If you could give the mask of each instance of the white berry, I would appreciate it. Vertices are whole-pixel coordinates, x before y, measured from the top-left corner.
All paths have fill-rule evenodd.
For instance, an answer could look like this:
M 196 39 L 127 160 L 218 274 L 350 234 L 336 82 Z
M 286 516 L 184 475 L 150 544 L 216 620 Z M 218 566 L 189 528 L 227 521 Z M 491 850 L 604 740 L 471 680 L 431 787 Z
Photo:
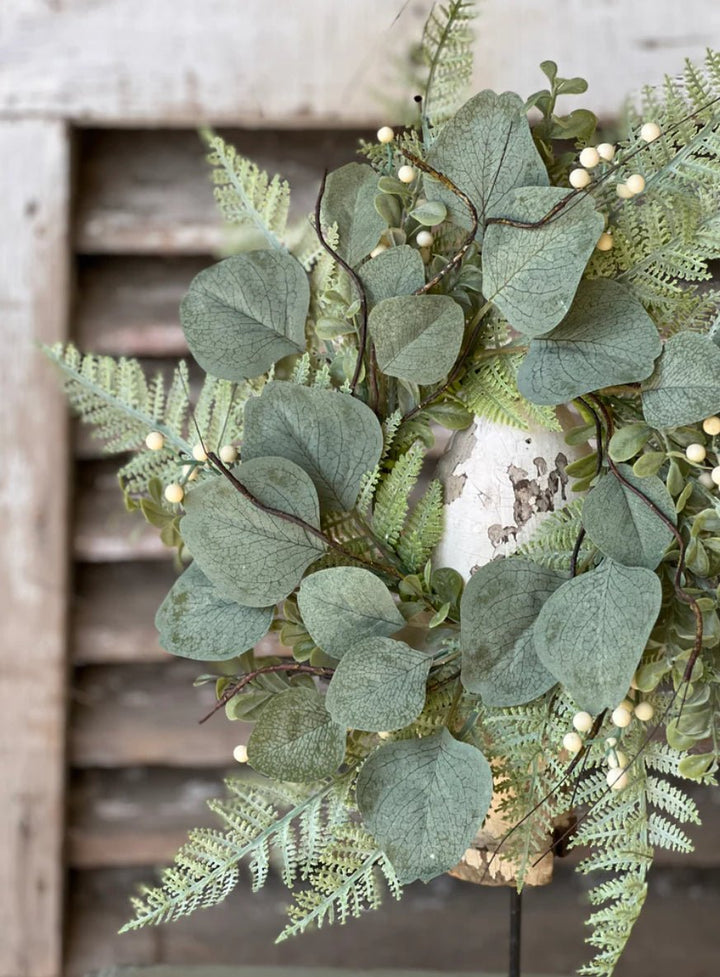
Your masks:
M 698 464 L 703 462 L 706 458 L 707 453 L 705 446 L 699 443 L 693 443 L 688 445 L 685 452 L 687 459 L 692 462 Z
M 592 169 L 598 165 L 600 161 L 600 156 L 597 149 L 594 147 L 586 147 L 581 152 L 579 156 L 579 161 L 582 166 L 588 169 Z
M 716 436 L 720 434 L 720 417 L 716 415 L 709 416 L 702 422 L 703 431 L 710 436 Z
M 388 245 L 383 243 L 379 243 L 370 253 L 370 257 L 373 258 L 377 257 L 380 254 L 388 250 Z
M 720 487 L 720 465 L 713 468 L 710 474 L 710 478 L 713 484 Z
M 248 756 L 247 747 L 242 744 L 235 747 L 233 751 L 233 758 L 239 763 L 246 763 L 248 760 Z
M 377 139 L 379 143 L 386 144 L 391 143 L 394 139 L 394 130 L 389 126 L 384 126 L 377 130 Z
M 183 487 L 178 483 L 169 483 L 164 490 L 164 496 L 167 502 L 174 504 L 182 502 L 184 495 Z
M 596 148 L 601 159 L 607 162 L 611 162 L 615 155 L 615 145 L 608 143 L 601 143 Z
M 624 199 L 628 199 L 632 197 L 633 193 L 625 183 L 619 183 L 616 187 L 616 193 L 619 198 Z
M 192 449 L 192 454 L 194 459 L 199 462 L 205 462 L 207 459 L 207 455 L 204 448 L 199 442 L 198 444 L 194 445 Z
M 576 168 L 569 173 L 569 181 L 572 187 L 576 189 L 582 189 L 588 186 L 591 181 L 591 176 L 587 170 L 583 168 Z
M 608 232 L 603 232 L 598 240 L 595 247 L 602 252 L 606 252 L 611 250 L 613 246 L 613 236 Z
M 629 778 L 627 772 L 618 767 L 613 769 L 608 770 L 606 777 L 607 784 L 614 790 L 619 791 L 627 787 L 629 783 Z
M 237 449 L 234 445 L 228 444 L 220 447 L 219 452 L 220 460 L 225 464 L 233 464 L 237 460 L 238 454 Z
M 611 715 L 611 719 L 614 725 L 619 728 L 624 728 L 630 725 L 632 718 L 632 713 L 622 705 L 616 708 Z
M 411 166 L 406 164 L 399 168 L 397 173 L 398 179 L 403 183 L 410 184 L 416 179 L 416 170 Z
M 593 724 L 592 716 L 587 711 L 579 711 L 574 716 L 572 722 L 575 729 L 579 732 L 589 732 Z
M 582 749 L 583 743 L 581 738 L 577 732 L 572 731 L 565 734 L 563 738 L 563 747 L 569 752 L 576 754 Z
M 617 743 L 618 742 L 616 737 L 608 737 L 605 741 L 607 745 L 611 747 L 616 747 Z
M 164 447 L 165 441 L 164 437 L 160 432 L 152 431 L 147 436 L 145 440 L 146 447 L 150 450 L 155 451 L 159 451 Z
M 639 134 L 641 139 L 648 143 L 652 142 L 658 138 L 661 134 L 660 127 L 654 122 L 649 122 L 642 125 Z
M 632 195 L 636 195 L 642 193 L 645 188 L 645 179 L 641 174 L 637 174 L 630 175 L 626 181 L 626 186 Z
M 612 750 L 608 755 L 607 759 L 608 767 L 611 769 L 625 769 L 628 764 L 627 756 L 622 751 L 616 750 Z
M 434 236 L 429 230 L 420 230 L 416 236 L 416 242 L 419 247 L 431 247 L 434 242 Z
M 648 701 L 642 701 L 635 706 L 634 711 L 636 717 L 643 722 L 648 722 L 653 718 L 654 712 L 653 706 Z
M 698 482 L 702 485 L 707 489 L 714 489 L 718 483 L 715 482 L 713 478 L 711 473 L 705 472 L 701 472 L 698 478 Z

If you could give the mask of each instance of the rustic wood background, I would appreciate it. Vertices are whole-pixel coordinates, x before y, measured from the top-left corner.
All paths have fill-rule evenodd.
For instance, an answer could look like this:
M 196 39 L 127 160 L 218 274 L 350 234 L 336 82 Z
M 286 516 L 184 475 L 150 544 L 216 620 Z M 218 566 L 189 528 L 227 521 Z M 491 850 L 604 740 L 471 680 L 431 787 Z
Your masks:
M 197 730 L 194 721 L 208 702 L 192 685 L 193 665 L 166 659 L 156 644 L 151 618 L 173 575 L 155 535 L 120 510 L 113 463 L 101 458 L 95 445 L 68 425 L 55 380 L 33 345 L 72 336 L 82 347 L 141 356 L 161 367 L 185 351 L 175 309 L 190 278 L 222 243 L 194 127 L 208 121 L 231 128 L 240 149 L 292 179 L 297 216 L 309 210 L 321 170 L 350 158 L 358 132 L 387 121 L 373 91 L 394 97 L 392 61 L 404 58 L 431 5 L 420 0 L 2 0 L 0 7 L 0 366 L 2 457 L 0 468 L 0 605 L 3 633 L 0 685 L 0 977 L 74 977 L 111 963 L 195 962 L 427 967 L 470 970 L 502 968 L 506 907 L 502 892 L 481 891 L 446 878 L 413 890 L 400 906 L 347 927 L 275 949 L 283 895 L 275 883 L 252 901 L 244 895 L 173 929 L 115 937 L 127 913 L 126 892 L 175 850 L 188 828 L 205 820 L 204 799 L 214 794 L 239 734 L 222 720 Z M 610 118 L 627 92 L 720 44 L 720 4 L 715 0 L 486 0 L 478 28 L 477 87 L 510 87 L 526 94 L 543 83 L 536 64 L 548 56 L 592 82 L 586 102 Z M 621 974 L 706 976 L 717 971 L 718 807 L 705 795 L 700 798 L 708 823 L 693 859 L 664 858 Z M 549 972 L 567 972 L 582 956 L 583 885 L 561 866 L 556 886 L 527 900 L 527 966 Z

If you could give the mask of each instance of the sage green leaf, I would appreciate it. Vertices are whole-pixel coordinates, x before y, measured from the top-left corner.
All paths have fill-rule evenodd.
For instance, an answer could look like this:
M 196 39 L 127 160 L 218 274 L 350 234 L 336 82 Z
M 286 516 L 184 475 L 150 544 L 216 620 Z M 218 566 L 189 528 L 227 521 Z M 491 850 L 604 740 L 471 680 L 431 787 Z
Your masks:
M 355 504 L 363 475 L 374 468 L 379 460 L 383 447 L 382 429 L 373 411 L 359 400 L 337 391 L 303 387 L 289 382 L 274 382 L 265 386 L 260 397 L 250 399 L 245 406 L 242 456 L 245 461 L 264 456 L 281 456 L 300 466 L 312 479 L 324 508 L 349 511 Z
M 472 200 L 479 217 L 478 239 L 482 239 L 484 223 L 488 218 L 506 212 L 511 190 L 518 187 L 547 186 L 549 181 L 546 169 L 533 141 L 523 102 L 516 94 L 508 92 L 498 94 L 487 89 L 471 98 L 442 129 L 428 154 L 427 162 L 437 171 L 447 177 Z M 458 197 L 439 182 L 425 178 L 426 183 L 432 187 L 432 193 L 446 204 L 450 218 L 460 227 L 471 228 L 471 219 L 467 207 Z
M 661 341 L 655 324 L 642 305 L 628 288 L 610 279 L 601 278 L 581 282 L 569 312 L 558 326 L 545 336 L 533 340 L 518 373 L 518 389 L 523 396 L 536 404 L 559 405 L 585 393 L 609 386 L 643 380 L 653 372 L 655 360 L 661 351 Z
M 493 561 L 479 568 L 471 577 L 465 588 L 460 605 L 462 660 L 462 683 L 467 690 L 481 695 L 486 705 L 502 707 L 520 705 L 531 701 L 555 685 L 556 679 L 538 659 L 533 632 L 534 623 L 545 602 L 567 578 L 565 574 L 547 569 L 523 559 L 513 558 Z
M 654 373 L 643 385 L 642 402 L 645 419 L 653 428 L 670 428 L 698 422 L 720 411 L 720 349 L 708 336 L 687 332 L 679 332 L 668 339 Z
M 566 582 L 547 600 L 536 621 L 534 629 L 535 646 L 540 660 L 572 696 L 579 709 L 595 714 L 607 708 L 614 709 L 626 694 L 660 610 L 662 595 L 661 583 L 656 574 L 646 568 L 626 567 L 607 558 L 600 566 Z
M 315 689 L 295 688 L 275 696 L 265 706 L 250 736 L 247 747 L 249 764 L 257 771 L 273 779 L 290 782 L 310 782 L 333 774 L 344 760 L 346 730 L 332 720 L 326 709 L 322 696 Z
M 583 502 L 582 521 L 589 538 L 607 556 L 624 565 L 642 567 L 653 570 L 658 566 L 673 536 L 672 532 L 647 505 L 612 473 L 608 473 L 591 490 Z M 662 480 L 656 476 L 638 478 L 629 465 L 619 465 L 618 469 L 624 479 L 656 505 L 672 524 L 677 523 L 673 499 Z
M 172 655 L 197 660 L 226 660 L 237 656 L 254 645 L 267 633 L 272 622 L 274 607 L 249 607 L 223 598 L 194 562 L 178 578 L 158 609 L 155 619 L 160 645 Z
M 357 801 L 365 826 L 388 856 L 402 884 L 418 879 L 428 881 L 456 865 L 475 836 L 489 809 L 493 785 L 491 768 L 483 755 L 476 747 L 455 740 L 444 727 L 440 732 L 423 738 L 387 743 L 372 754 L 361 769 L 357 783 Z
M 374 637 L 361 641 L 350 648 L 339 663 L 329 685 L 326 697 L 326 708 L 334 720 L 348 728 L 377 732 L 403 728 L 417 718 L 425 704 L 427 680 L 433 657 L 389 637 Z
M 181 323 L 191 353 L 203 369 L 215 376 L 235 381 L 258 376 L 283 357 L 305 350 L 305 322 L 308 312 L 310 292 L 306 273 L 298 261 L 285 251 L 260 250 L 230 257 L 200 272 L 193 280 L 180 308 Z
M 439 200 L 427 200 L 417 206 L 410 212 L 410 216 L 419 223 L 425 226 L 430 227 L 437 225 L 445 221 L 447 214 L 447 207 Z
M 264 511 L 244 496 L 227 480 L 219 476 L 200 485 L 187 495 L 184 503 L 186 514 L 180 524 L 181 535 L 200 568 L 225 598 L 255 607 L 266 607 L 287 596 L 297 585 L 307 567 L 324 553 L 324 542 L 306 529 L 275 514 Z M 314 527 L 319 528 L 319 508 L 317 494 L 310 477 L 294 463 L 284 458 L 258 458 L 244 463 L 235 470 L 236 477 L 263 505 L 291 515 Z
M 628 461 L 641 451 L 650 438 L 651 430 L 644 422 L 636 422 L 622 427 L 615 431 L 610 439 L 608 446 L 608 452 L 613 461 L 618 462 Z
M 397 608 L 389 590 L 374 573 L 358 567 L 333 567 L 315 572 L 304 579 L 298 594 L 298 604 L 305 627 L 315 642 L 328 654 L 339 659 L 356 643 L 365 638 L 388 637 L 402 628 L 405 622 Z
M 464 330 L 464 314 L 462 308 L 448 296 L 436 295 L 409 295 L 382 300 L 370 313 L 368 322 L 370 333 L 375 344 L 378 363 L 384 374 L 419 384 L 430 384 L 442 380 L 451 370 L 460 351 Z
M 339 238 L 338 253 L 354 268 L 376 245 L 386 226 L 385 221 L 374 206 L 374 199 L 378 189 L 378 177 L 370 165 L 351 162 L 330 173 L 327 178 L 321 209 L 321 218 L 323 225 L 330 227 L 333 223 L 337 223 Z
M 533 338 L 548 332 L 563 319 L 569 310 L 584 269 L 603 228 L 603 217 L 595 209 L 592 196 L 570 197 L 566 206 L 545 224 L 532 228 L 522 228 L 504 224 L 492 224 L 486 230 L 482 256 L 483 292 L 499 309 L 513 328 Z M 503 216 L 519 221 L 536 222 L 547 216 L 557 204 L 568 197 L 568 191 L 554 187 L 528 187 L 510 192 L 506 197 Z
M 401 245 L 384 251 L 361 267 L 359 275 L 364 285 L 369 306 L 376 305 L 380 300 L 403 295 L 410 295 L 425 284 L 425 266 L 418 250 L 407 245 Z

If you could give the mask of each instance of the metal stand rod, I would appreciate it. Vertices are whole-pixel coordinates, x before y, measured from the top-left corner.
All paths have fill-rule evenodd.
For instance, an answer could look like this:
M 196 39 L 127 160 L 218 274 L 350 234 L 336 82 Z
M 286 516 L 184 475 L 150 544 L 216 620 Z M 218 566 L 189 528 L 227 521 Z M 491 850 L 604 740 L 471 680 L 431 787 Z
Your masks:
M 521 933 L 522 911 L 522 895 L 513 885 L 510 890 L 510 923 L 509 946 L 509 966 L 508 977 L 521 977 Z

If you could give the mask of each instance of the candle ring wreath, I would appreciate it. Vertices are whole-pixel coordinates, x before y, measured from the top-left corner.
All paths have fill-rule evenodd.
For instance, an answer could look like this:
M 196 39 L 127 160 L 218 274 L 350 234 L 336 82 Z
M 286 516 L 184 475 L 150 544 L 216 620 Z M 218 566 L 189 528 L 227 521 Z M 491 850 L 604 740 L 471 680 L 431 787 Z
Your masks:
M 276 863 L 292 898 L 283 938 L 378 907 L 384 894 L 449 871 L 476 881 L 522 885 L 548 881 L 554 851 L 582 848 L 579 872 L 601 874 L 590 894 L 593 959 L 580 973 L 610 976 L 644 902 L 655 847 L 691 851 L 685 825 L 699 822 L 691 784 L 716 782 L 720 720 L 720 296 L 708 264 L 720 256 L 720 54 L 713 53 L 627 107 L 623 138 L 598 144 L 595 115 L 583 108 L 559 116 L 556 99 L 586 91 L 584 79 L 560 77 L 553 61 L 541 64 L 548 86 L 529 97 L 483 91 L 461 104 L 471 73 L 473 4 L 461 1 L 433 8 L 420 45 L 426 70 L 414 122 L 360 143 L 362 158 L 325 175 L 313 215 L 299 230 L 287 227 L 290 188 L 207 132 L 216 198 L 226 219 L 247 229 L 251 245 L 196 275 L 180 308 L 182 328 L 203 380 L 191 407 L 189 369 L 181 362 L 167 388 L 133 360 L 81 354 L 71 345 L 46 350 L 62 370 L 71 404 L 115 453 L 133 452 L 119 472 L 128 508 L 140 510 L 185 567 L 156 614 L 161 646 L 170 653 L 202 663 L 198 682 L 215 682 L 218 710 L 252 730 L 234 756 L 258 774 L 229 779 L 227 798 L 209 803 L 222 826 L 193 831 L 171 867 L 135 898 L 131 928 L 173 920 L 226 898 L 246 862 L 256 890 Z M 253 650 L 272 631 L 279 637 L 274 655 Z M 430 448 L 442 445 L 435 472 Z

